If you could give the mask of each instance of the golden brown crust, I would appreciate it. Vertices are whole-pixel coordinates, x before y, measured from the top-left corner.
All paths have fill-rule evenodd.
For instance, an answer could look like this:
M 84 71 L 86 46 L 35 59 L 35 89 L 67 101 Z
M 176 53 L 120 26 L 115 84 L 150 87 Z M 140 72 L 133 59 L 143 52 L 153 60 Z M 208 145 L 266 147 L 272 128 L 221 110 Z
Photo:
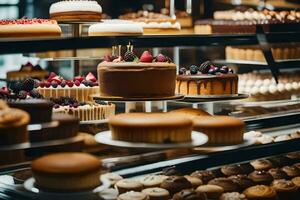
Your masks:
M 239 127 L 244 128 L 245 125 L 243 121 L 237 118 L 226 116 L 200 116 L 194 119 L 194 125 L 195 127 L 200 126 L 204 128 L 206 127 L 209 128 L 224 128 L 235 127 Z
M 54 20 L 61 21 L 100 21 L 101 19 L 101 13 L 88 11 L 72 11 L 70 12 L 66 12 L 54 13 L 50 14 L 50 18 Z
M 17 127 L 25 125 L 29 123 L 30 119 L 29 115 L 26 112 L 19 109 L 14 109 L 8 108 L 10 109 L 6 109 L 0 110 L 0 129 L 2 128 Z
M 210 114 L 205 111 L 201 109 L 189 108 L 180 108 L 182 109 L 178 109 L 170 111 L 170 113 L 177 113 L 193 116 L 210 116 Z
M 253 186 L 248 188 L 243 192 L 249 200 L 250 199 L 275 199 L 277 195 L 276 196 L 276 191 L 271 187 L 264 185 L 256 185 L 258 186 Z

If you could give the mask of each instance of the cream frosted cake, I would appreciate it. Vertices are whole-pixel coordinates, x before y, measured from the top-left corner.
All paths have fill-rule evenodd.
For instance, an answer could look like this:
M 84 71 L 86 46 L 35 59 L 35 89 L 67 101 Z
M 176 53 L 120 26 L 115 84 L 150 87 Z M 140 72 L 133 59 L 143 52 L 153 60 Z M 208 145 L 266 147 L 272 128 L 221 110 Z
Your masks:
M 90 37 L 91 36 L 107 36 L 126 35 L 142 35 L 143 33 L 143 28 L 140 24 L 125 20 L 103 20 L 103 22 L 101 23 L 94 24 L 90 26 L 88 32 Z
M 51 99 L 54 103 L 53 112 L 56 113 L 65 113 L 76 117 L 80 119 L 80 121 L 87 121 L 100 120 L 107 119 L 115 114 L 115 105 L 110 103 L 101 102 L 91 103 L 83 102 L 79 102 L 73 98 L 65 97 L 60 97 L 62 98 L 55 99 Z
M 98 83 L 96 77 L 91 73 L 89 73 L 86 77 L 78 76 L 76 77 L 72 80 L 66 80 L 60 76 L 59 76 L 52 72 L 47 80 L 45 81 L 40 82 L 38 88 L 37 87 L 38 92 L 44 96 L 46 98 L 72 97 L 81 102 L 92 100 L 91 95 L 98 93 L 99 89 Z
M 61 32 L 61 28 L 60 28 L 55 20 L 44 19 L 40 19 L 37 18 L 33 19 L 28 19 L 6 20 L 0 20 L 0 37 L 39 37 L 46 36 L 60 36 Z
M 50 18 L 59 21 L 100 21 L 101 19 L 102 8 L 98 3 L 97 1 L 81 0 L 69 0 L 65 1 L 60 1 L 51 5 L 50 8 L 49 12 L 50 14 Z

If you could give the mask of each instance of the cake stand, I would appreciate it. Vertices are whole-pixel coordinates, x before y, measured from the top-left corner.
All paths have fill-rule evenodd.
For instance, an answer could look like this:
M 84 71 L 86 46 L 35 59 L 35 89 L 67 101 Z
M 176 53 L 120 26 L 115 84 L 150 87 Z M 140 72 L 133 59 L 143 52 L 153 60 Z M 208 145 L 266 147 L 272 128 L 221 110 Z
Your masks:
M 182 99 L 178 100 L 179 101 L 191 103 L 204 102 L 208 102 L 223 101 L 234 100 L 238 100 L 245 99 L 249 97 L 249 95 L 245 94 L 234 94 L 232 95 L 206 95 L 190 96 L 186 96 Z
M 203 145 L 208 142 L 208 137 L 204 134 L 199 132 L 193 131 L 192 134 L 192 140 L 191 142 L 181 143 L 164 143 L 160 144 L 152 143 L 146 143 L 130 142 L 117 140 L 113 140 L 112 138 L 111 131 L 105 131 L 99 133 L 95 135 L 95 140 L 100 143 L 103 144 L 115 147 L 130 149 L 143 149 L 141 150 L 147 149 L 151 150 L 170 149 L 190 148 L 197 147 Z

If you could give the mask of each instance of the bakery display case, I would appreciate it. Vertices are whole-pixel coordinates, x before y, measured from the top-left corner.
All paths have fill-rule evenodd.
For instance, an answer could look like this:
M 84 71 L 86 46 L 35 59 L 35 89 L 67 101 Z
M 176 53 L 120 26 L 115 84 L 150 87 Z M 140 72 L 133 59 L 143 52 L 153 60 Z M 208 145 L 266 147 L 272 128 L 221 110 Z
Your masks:
M 167 9 L 160 12 L 143 11 L 119 13 L 120 19 L 110 20 L 102 18 L 103 23 L 98 23 L 102 10 L 96 1 L 60 1 L 50 9 L 50 20 L 31 19 L 7 20 L 0 24 L 0 55 L 22 54 L 22 58 L 39 60 L 39 64 L 26 63 L 18 70 L 8 73 L 6 78 L 0 79 L 7 85 L 0 90 L 0 173 L 0 199 L 167 199 L 211 199 L 299 199 L 300 155 L 300 120 L 299 27 L 299 11 L 220 11 L 214 13 L 215 19 L 201 20 L 191 26 L 192 1 L 186 1 L 186 12 L 175 11 L 174 1 L 166 1 Z M 47 37 L 1 37 L 1 27 L 12 25 L 18 26 L 22 24 L 55 26 L 55 34 L 62 32 L 61 36 Z M 71 4 L 70 8 L 78 9 L 78 2 L 84 5 L 91 4 L 96 5 L 91 12 L 59 12 L 62 4 Z M 62 61 L 73 68 L 68 68 L 66 76 L 61 75 Z M 55 66 L 56 72 L 44 70 L 45 66 Z M 221 4 L 230 3 L 226 1 L 214 1 Z M 256 16 L 267 19 L 260 21 Z M 131 20 L 136 22 L 125 22 L 121 20 Z M 180 32 L 180 23 L 184 30 Z M 215 23 L 219 19 L 223 23 Z

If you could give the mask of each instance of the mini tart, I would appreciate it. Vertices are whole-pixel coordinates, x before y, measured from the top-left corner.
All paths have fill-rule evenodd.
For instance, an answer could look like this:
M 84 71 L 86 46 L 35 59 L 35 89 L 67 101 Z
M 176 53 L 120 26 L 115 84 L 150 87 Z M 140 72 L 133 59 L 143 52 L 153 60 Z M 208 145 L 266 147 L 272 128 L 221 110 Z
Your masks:
M 205 193 L 197 192 L 193 189 L 185 189 L 175 194 L 172 199 L 175 200 L 187 200 L 185 199 L 192 200 L 207 200 L 206 194 Z
M 172 143 L 187 142 L 191 141 L 192 121 L 187 118 L 182 118 L 181 115 L 172 114 L 154 113 L 127 113 L 114 116 L 109 119 L 109 125 L 112 132 L 112 139 L 116 140 L 120 140 L 134 142 L 161 143 Z
M 134 180 L 126 179 L 121 179 L 123 180 L 119 180 L 115 185 L 115 186 L 118 190 L 119 194 L 125 193 L 131 191 L 140 191 L 144 188 L 143 187 L 142 183 L 139 182 Z
M 201 132 L 207 135 L 209 139 L 208 144 L 213 145 L 219 145 L 238 144 L 243 142 L 243 137 L 245 125 L 243 121 L 239 119 L 227 116 L 200 116 L 198 117 L 193 119 L 194 125 L 193 130 Z
M 245 194 L 248 200 L 275 200 L 277 199 L 277 195 L 275 190 L 271 187 L 264 185 L 258 185 L 247 188 L 243 193 L 244 194 Z
M 177 75 L 176 82 L 176 93 L 190 96 L 207 95 L 218 95 L 233 94 L 237 94 L 238 84 L 238 75 L 236 74 L 230 74 L 212 75 L 208 75 L 202 74 L 204 75 Z
M 97 2 L 98 1 L 90 1 L 75 0 L 71 1 L 62 1 L 55 3 L 53 3 L 50 7 L 49 14 L 50 12 L 50 18 L 59 21 L 100 21 L 101 19 L 102 8 L 101 7 Z
M 119 196 L 117 199 L 118 200 L 149 200 L 149 197 L 145 194 L 141 192 L 131 191 L 124 193 L 120 195 Z
M 79 191 L 83 190 L 92 189 L 100 185 L 100 178 L 101 162 L 95 157 L 88 154 L 82 153 L 58 153 L 41 157 L 36 160 L 32 162 L 32 168 L 33 176 L 37 185 L 41 188 L 49 190 L 62 191 Z
M 208 199 L 217 199 L 221 196 L 224 191 L 225 190 L 221 187 L 216 185 L 203 185 L 199 186 L 196 190 L 198 192 L 200 192 L 205 193 Z
M 152 187 L 154 188 L 149 188 L 142 190 L 142 194 L 143 193 L 148 196 L 150 200 L 168 200 L 170 199 L 170 195 L 168 191 L 168 190 L 162 188 L 156 187 Z

